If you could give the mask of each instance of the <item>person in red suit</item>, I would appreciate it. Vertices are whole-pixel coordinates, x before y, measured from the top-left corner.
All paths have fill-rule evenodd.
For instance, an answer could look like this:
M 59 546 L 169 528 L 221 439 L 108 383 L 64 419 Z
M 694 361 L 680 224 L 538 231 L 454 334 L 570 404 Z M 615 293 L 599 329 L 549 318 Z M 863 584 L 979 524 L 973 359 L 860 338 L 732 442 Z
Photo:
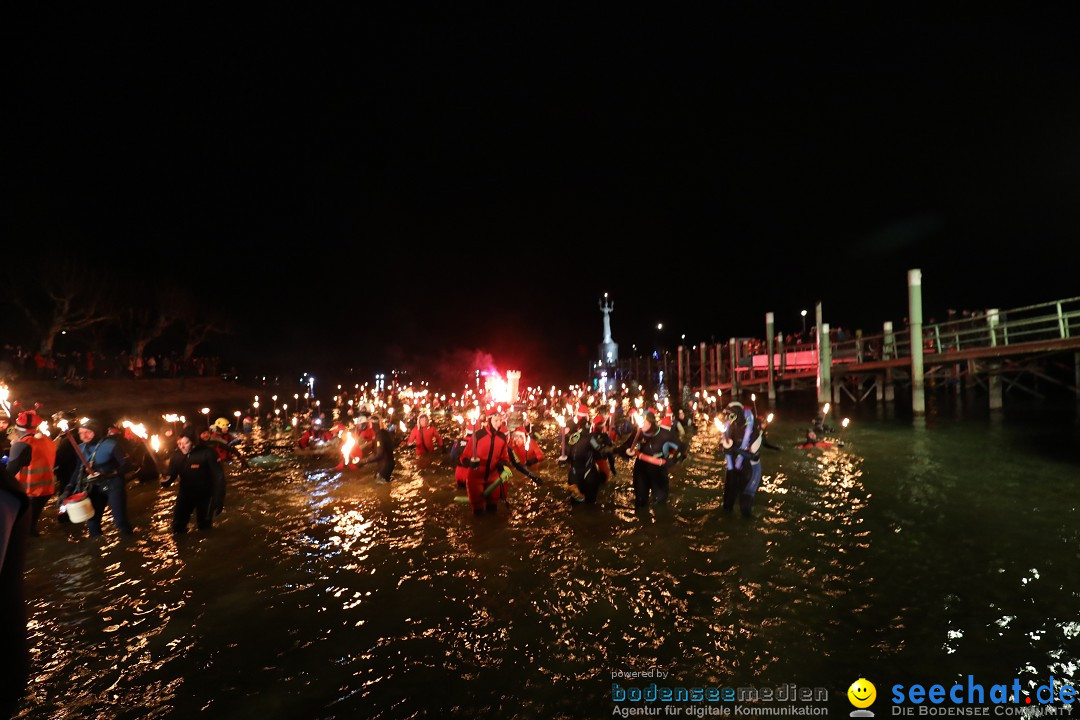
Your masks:
M 473 433 L 459 459 L 459 465 L 468 466 L 467 488 L 470 502 L 475 515 L 483 514 L 485 509 L 492 513 L 497 510 L 498 500 L 508 498 L 507 481 L 512 474 L 511 465 L 538 484 L 542 480 L 530 471 L 509 452 L 509 441 L 501 429 L 506 421 L 506 408 L 501 404 L 497 404 L 488 409 L 486 422 L 482 428 Z
M 430 425 L 428 414 L 419 414 L 419 416 L 416 424 L 408 437 L 406 444 L 411 446 L 415 445 L 417 457 L 433 452 L 437 448 L 441 447 L 443 441 L 434 427 Z

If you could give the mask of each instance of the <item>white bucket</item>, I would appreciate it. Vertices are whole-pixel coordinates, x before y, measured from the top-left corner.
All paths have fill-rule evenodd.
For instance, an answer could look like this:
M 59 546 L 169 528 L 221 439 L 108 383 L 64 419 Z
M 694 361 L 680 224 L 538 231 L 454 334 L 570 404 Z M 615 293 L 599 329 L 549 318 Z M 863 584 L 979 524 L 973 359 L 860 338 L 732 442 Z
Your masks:
M 94 510 L 91 502 L 86 493 L 80 493 L 70 496 L 65 504 L 66 513 L 73 523 L 79 523 L 84 522 L 94 517 Z

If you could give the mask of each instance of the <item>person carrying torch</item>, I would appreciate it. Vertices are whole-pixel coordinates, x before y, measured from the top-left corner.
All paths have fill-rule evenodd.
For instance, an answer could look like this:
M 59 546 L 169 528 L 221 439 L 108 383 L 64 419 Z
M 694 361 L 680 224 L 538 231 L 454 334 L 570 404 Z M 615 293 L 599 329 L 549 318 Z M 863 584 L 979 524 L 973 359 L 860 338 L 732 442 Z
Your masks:
M 512 476 L 511 466 L 536 483 L 541 484 L 540 477 L 531 472 L 509 452 L 509 442 L 502 429 L 506 422 L 506 407 L 497 403 L 487 410 L 487 421 L 483 427 L 472 434 L 459 460 L 459 464 L 468 467 L 467 489 L 471 506 L 475 515 L 481 515 L 486 510 L 491 513 L 496 512 L 499 500 L 508 498 L 507 480 Z

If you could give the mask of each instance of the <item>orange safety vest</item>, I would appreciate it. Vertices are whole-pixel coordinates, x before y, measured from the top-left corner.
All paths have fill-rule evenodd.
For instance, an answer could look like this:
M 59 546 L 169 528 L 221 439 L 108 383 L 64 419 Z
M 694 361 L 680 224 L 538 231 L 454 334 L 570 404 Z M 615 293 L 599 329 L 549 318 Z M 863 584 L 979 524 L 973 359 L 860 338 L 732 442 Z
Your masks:
M 55 464 L 56 449 L 54 443 L 47 438 L 28 435 L 20 440 L 30 445 L 32 453 L 30 464 L 17 474 L 17 479 L 22 485 L 27 495 L 31 497 L 47 497 L 54 494 L 54 479 L 53 468 Z

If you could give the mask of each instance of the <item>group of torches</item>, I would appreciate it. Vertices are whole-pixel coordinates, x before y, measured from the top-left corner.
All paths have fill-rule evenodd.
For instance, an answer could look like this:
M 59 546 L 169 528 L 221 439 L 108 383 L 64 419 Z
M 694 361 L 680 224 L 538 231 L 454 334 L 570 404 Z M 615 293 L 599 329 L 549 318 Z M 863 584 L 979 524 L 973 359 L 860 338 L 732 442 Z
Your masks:
M 499 402 L 510 402 L 506 381 L 496 372 L 485 373 L 485 386 L 483 395 L 466 385 L 461 394 L 437 395 L 430 390 L 427 382 L 400 388 L 396 395 L 403 412 L 397 424 L 403 434 L 408 432 L 407 420 L 415 408 L 422 408 L 422 413 L 431 416 L 433 406 L 449 414 L 464 434 L 470 428 L 479 427 L 481 408 Z M 602 406 L 613 415 L 620 405 L 639 428 L 643 426 L 646 412 L 644 389 L 634 398 L 627 396 L 627 386 L 622 384 L 622 401 L 607 397 L 606 389 L 594 394 L 582 386 L 569 385 L 564 395 L 553 385 L 546 393 L 542 387 L 527 387 L 520 394 L 523 405 L 539 411 L 541 418 L 550 415 L 559 428 L 565 428 L 581 403 L 599 411 Z M 394 422 L 395 408 L 366 384 L 355 384 L 355 398 L 346 398 L 344 394 L 334 395 L 335 409 L 385 413 L 388 425 Z M 721 408 L 721 392 L 696 392 L 690 410 L 703 413 L 706 425 L 711 418 L 718 432 L 725 433 L 728 426 Z M 144 424 L 123 419 L 118 426 L 141 438 L 156 455 L 163 445 L 159 434 L 149 434 Z M 342 425 L 338 435 L 342 440 L 342 453 L 348 460 L 357 442 L 351 430 Z M 271 396 L 276 419 L 283 415 L 292 421 L 292 428 L 297 428 L 301 420 L 300 414 L 289 415 L 287 402 L 277 407 L 278 395 Z M 8 386 L 0 382 L 0 410 L 10 414 L 12 405 Z M 171 433 L 175 437 L 177 425 L 186 425 L 187 417 L 175 413 L 165 413 L 161 418 L 174 427 Z M 670 406 L 669 398 L 654 393 L 652 400 L 660 413 Z M 305 393 L 310 412 L 321 407 L 320 400 L 313 400 Z M 59 432 L 66 432 L 70 426 L 65 418 L 55 424 Z M 48 423 L 43 421 L 38 430 L 47 436 L 52 435 Z M 251 407 L 257 415 L 260 407 L 259 395 L 255 395 Z M 209 407 L 200 410 L 209 428 Z M 840 440 L 851 419 L 843 418 Z M 294 393 L 294 411 L 299 409 L 299 393 Z M 776 417 L 770 411 L 765 420 L 766 427 Z M 832 405 L 825 403 L 822 415 L 826 418 Z M 238 410 L 232 413 L 238 424 L 243 413 Z M 756 416 L 756 393 L 750 396 Z M 522 413 L 523 424 L 528 424 L 527 415 Z M 563 407 L 556 410 L 556 405 L 564 403 Z

